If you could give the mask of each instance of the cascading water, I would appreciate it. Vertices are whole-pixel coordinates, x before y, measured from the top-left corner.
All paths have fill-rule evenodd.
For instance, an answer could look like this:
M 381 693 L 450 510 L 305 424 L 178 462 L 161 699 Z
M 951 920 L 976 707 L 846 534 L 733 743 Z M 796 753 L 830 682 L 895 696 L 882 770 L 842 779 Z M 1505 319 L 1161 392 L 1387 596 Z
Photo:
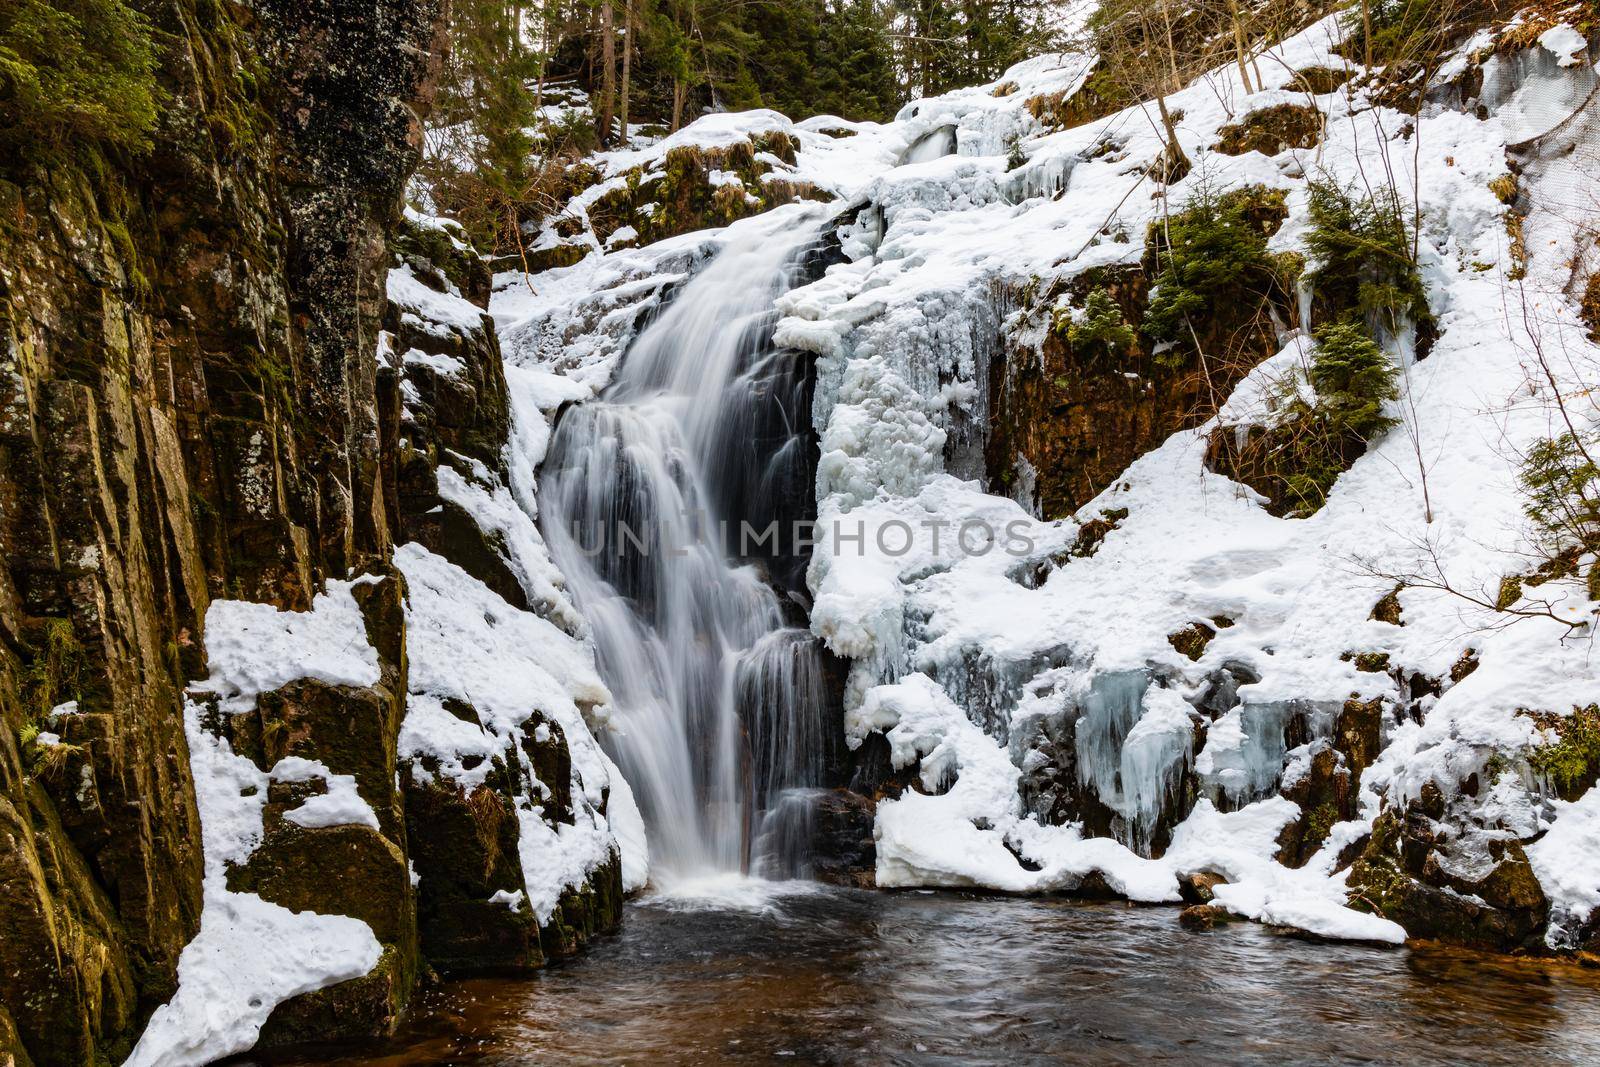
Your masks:
M 652 878 L 658 885 L 744 871 L 782 877 L 804 873 L 806 795 L 822 782 L 827 700 L 820 654 L 788 592 L 799 579 L 798 556 L 776 554 L 789 540 L 797 500 L 810 500 L 809 397 L 804 364 L 799 354 L 771 348 L 775 296 L 795 283 L 817 234 L 813 227 L 791 227 L 782 234 L 752 226 L 726 246 L 637 338 L 603 398 L 567 411 L 558 424 L 541 480 L 547 542 L 592 630 L 601 670 L 615 698 L 615 732 L 608 745 L 639 801 L 651 834 Z M 762 537 L 774 520 L 785 526 L 774 540 Z

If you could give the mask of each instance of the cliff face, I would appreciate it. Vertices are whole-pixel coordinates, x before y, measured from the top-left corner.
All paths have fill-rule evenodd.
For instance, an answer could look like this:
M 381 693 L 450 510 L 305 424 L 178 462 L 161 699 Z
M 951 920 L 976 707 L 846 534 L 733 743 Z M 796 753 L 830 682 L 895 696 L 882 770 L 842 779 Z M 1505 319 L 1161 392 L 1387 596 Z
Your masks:
M 395 749 L 408 689 L 403 577 L 390 563 L 397 531 L 420 526 L 436 457 L 406 456 L 410 492 L 400 488 L 403 367 L 382 357 L 391 234 L 400 219 L 400 191 L 415 162 L 443 23 L 443 0 L 238 4 L 180 0 L 142 5 L 153 26 L 163 107 L 150 151 L 129 155 L 85 141 L 45 163 L 0 163 L 0 715 L 0 1049 L 22 1062 L 73 1064 L 126 1055 L 149 1015 L 177 991 L 177 962 L 209 903 L 184 706 L 265 773 L 289 755 L 322 763 L 323 791 L 348 774 L 377 825 L 307 827 L 282 815 L 319 788 L 280 774 L 267 786 L 257 850 L 227 871 L 227 888 L 298 909 L 367 920 L 384 953 L 366 977 L 285 1001 L 264 1029 L 269 1041 L 383 1031 L 405 1004 L 419 968 L 416 892 Z M 248 714 L 209 716 L 184 688 L 207 675 L 206 618 L 214 601 L 253 601 L 304 613 L 329 580 L 367 573 L 352 590 L 378 664 L 377 681 L 359 687 L 302 679 L 260 694 Z M 466 356 L 483 393 L 440 406 L 439 422 L 486 454 L 505 439 L 504 384 L 492 335 L 481 324 Z M 577 925 L 613 924 L 619 889 Z M 467 538 L 463 553 L 494 551 Z

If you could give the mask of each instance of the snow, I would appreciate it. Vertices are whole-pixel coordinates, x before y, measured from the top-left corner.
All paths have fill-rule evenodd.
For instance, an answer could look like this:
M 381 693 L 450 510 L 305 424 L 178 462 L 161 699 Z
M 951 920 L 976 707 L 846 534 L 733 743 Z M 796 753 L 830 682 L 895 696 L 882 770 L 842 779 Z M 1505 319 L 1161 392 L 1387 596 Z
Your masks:
M 1557 58 L 1558 65 L 1562 67 L 1572 67 L 1579 64 L 1588 50 L 1588 40 L 1569 24 L 1563 23 L 1552 27 L 1542 33 L 1538 39 L 1540 46 Z
M 1553 948 L 1570 948 L 1577 944 L 1577 934 L 1600 906 L 1600 786 L 1590 788 L 1578 801 L 1568 804 L 1555 802 L 1558 816 L 1546 835 L 1526 848 L 1528 859 L 1551 904 L 1552 915 L 1548 941 Z
M 189 701 L 185 708 L 185 726 L 201 823 L 204 860 L 203 906 L 199 932 L 180 954 L 177 991 L 169 1002 L 157 1008 L 126 1064 L 132 1067 L 176 1067 L 207 1063 L 251 1048 L 272 1010 L 285 999 L 367 974 L 380 958 L 383 949 L 365 922 L 345 916 L 294 912 L 249 893 L 230 892 L 226 886 L 226 866 L 245 862 L 260 840 L 269 776 L 200 724 L 201 707 Z M 313 773 L 311 768 L 293 764 L 283 770 L 286 775 Z
M 205 626 L 209 677 L 194 688 L 219 695 L 223 710 L 234 713 L 252 710 L 257 696 L 299 679 L 315 679 L 332 685 L 371 686 L 380 679 L 377 654 L 368 641 L 360 609 L 351 593 L 354 582 L 330 581 L 325 592 L 314 597 L 311 610 L 304 612 L 283 611 L 266 604 L 232 600 L 213 600 L 208 607 Z
M 375 811 L 360 797 L 353 775 L 332 773 L 318 761 L 292 756 L 279 760 L 268 774 L 272 781 L 289 782 L 322 781 L 326 792 L 308 797 L 302 804 L 283 813 L 285 819 L 302 827 L 316 828 L 355 824 L 380 829 Z
M 423 366 L 444 377 L 457 377 L 465 371 L 465 364 L 455 357 L 440 353 L 430 353 L 413 348 L 408 350 L 401 356 L 404 366 Z
M 468 336 L 482 328 L 484 311 L 458 294 L 437 291 L 418 279 L 409 264 L 389 269 L 387 277 L 387 298 L 402 309 L 403 315 L 428 334 L 448 339 L 454 335 Z

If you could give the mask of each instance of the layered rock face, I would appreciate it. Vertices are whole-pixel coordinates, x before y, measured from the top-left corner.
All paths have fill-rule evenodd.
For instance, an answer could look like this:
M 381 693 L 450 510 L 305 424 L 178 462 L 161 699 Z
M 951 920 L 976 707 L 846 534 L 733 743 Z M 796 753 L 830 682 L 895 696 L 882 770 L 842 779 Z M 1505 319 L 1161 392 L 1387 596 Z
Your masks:
M 49 164 L 0 163 L 0 777 L 0 1048 L 20 1062 L 73 1064 L 126 1056 L 152 1012 L 175 995 L 180 954 L 201 928 L 205 862 L 184 709 L 264 773 L 295 759 L 320 765 L 317 775 L 272 774 L 255 851 L 227 870 L 227 888 L 289 908 L 364 920 L 383 950 L 365 976 L 283 1001 L 261 1032 L 267 1042 L 379 1033 L 393 1025 L 426 965 L 416 918 L 431 906 L 415 824 L 431 810 L 404 790 L 397 747 L 409 691 L 404 577 L 391 561 L 399 532 L 437 542 L 424 528 L 436 455 L 401 447 L 406 366 L 389 351 L 404 314 L 385 298 L 402 187 L 415 162 L 445 15 L 440 0 L 235 5 L 185 0 L 147 7 L 157 45 L 163 108 L 150 151 L 130 155 L 84 143 Z M 349 579 L 379 671 L 372 685 L 340 685 L 306 677 L 258 694 L 247 712 L 219 713 L 184 688 L 208 674 L 206 619 L 213 603 L 249 600 L 304 613 L 330 578 Z M 491 461 L 506 433 L 505 387 L 492 334 L 483 322 L 454 355 L 471 367 L 472 395 L 433 402 L 438 439 Z M 284 817 L 348 777 L 377 824 L 314 825 Z M 604 901 L 573 919 L 585 931 L 614 924 L 621 888 L 608 885 Z M 467 284 L 477 258 L 467 250 L 438 270 L 439 286 Z M 494 547 L 457 536 L 471 569 L 490 574 Z M 450 954 L 452 967 L 502 963 L 498 947 Z M 491 851 L 516 853 L 515 821 Z M 486 278 L 469 295 L 486 304 Z

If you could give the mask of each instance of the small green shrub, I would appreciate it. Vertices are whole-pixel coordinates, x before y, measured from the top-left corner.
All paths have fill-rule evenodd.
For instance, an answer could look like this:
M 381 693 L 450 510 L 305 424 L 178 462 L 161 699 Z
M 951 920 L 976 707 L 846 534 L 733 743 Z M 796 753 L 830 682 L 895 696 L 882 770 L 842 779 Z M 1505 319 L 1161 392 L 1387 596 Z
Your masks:
M 1129 351 L 1135 344 L 1137 339 L 1134 331 L 1126 322 L 1120 307 L 1105 289 L 1098 287 L 1088 292 L 1081 315 L 1075 318 L 1068 312 L 1059 313 L 1054 327 L 1074 352 L 1082 353 L 1101 346 L 1113 351 Z
M 1332 182 L 1320 181 L 1309 185 L 1311 226 L 1305 241 L 1317 264 L 1307 275 L 1315 293 L 1314 316 L 1320 322 L 1363 321 L 1370 330 L 1397 337 L 1408 324 L 1414 324 L 1422 337 L 1432 333 L 1432 319 L 1412 248 L 1411 234 L 1400 199 L 1383 194 L 1376 197 L 1359 196 Z
M 1384 412 L 1384 402 L 1398 398 L 1398 369 L 1361 327 L 1353 323 L 1333 323 L 1316 331 L 1317 349 L 1306 377 L 1313 389 L 1312 400 L 1302 395 L 1297 374 L 1286 378 L 1278 387 L 1279 419 L 1273 425 L 1253 435 L 1237 456 L 1228 456 L 1232 475 L 1251 484 L 1268 496 L 1276 513 L 1298 516 L 1310 515 L 1322 506 L 1337 479 L 1366 449 L 1370 441 L 1393 427 L 1399 421 Z
M 1282 218 L 1283 193 L 1254 187 L 1218 194 L 1203 184 L 1180 212 L 1152 225 L 1151 245 L 1156 249 L 1155 295 L 1151 299 L 1142 327 L 1153 340 L 1183 345 L 1190 340 L 1191 316 L 1199 320 L 1217 306 L 1246 302 L 1254 305 L 1265 301 L 1274 290 L 1279 270 L 1267 249 L 1267 240 Z M 1176 359 L 1186 359 L 1186 351 L 1179 350 Z
M 1519 474 L 1519 482 L 1524 494 L 1524 507 L 1540 538 L 1541 546 L 1551 558 L 1570 552 L 1600 551 L 1600 467 L 1593 458 L 1600 440 L 1580 441 L 1571 431 L 1536 444 L 1523 460 Z
M 121 0 L 0 0 L 0 156 L 37 159 L 83 141 L 135 151 L 147 150 L 157 117 L 156 54 L 147 17 Z
M 1333 323 L 1316 331 L 1317 348 L 1308 375 L 1317 395 L 1316 410 L 1333 434 L 1368 442 L 1396 425 L 1399 421 L 1383 412 L 1384 402 L 1399 399 L 1398 368 L 1360 327 L 1351 323 Z

